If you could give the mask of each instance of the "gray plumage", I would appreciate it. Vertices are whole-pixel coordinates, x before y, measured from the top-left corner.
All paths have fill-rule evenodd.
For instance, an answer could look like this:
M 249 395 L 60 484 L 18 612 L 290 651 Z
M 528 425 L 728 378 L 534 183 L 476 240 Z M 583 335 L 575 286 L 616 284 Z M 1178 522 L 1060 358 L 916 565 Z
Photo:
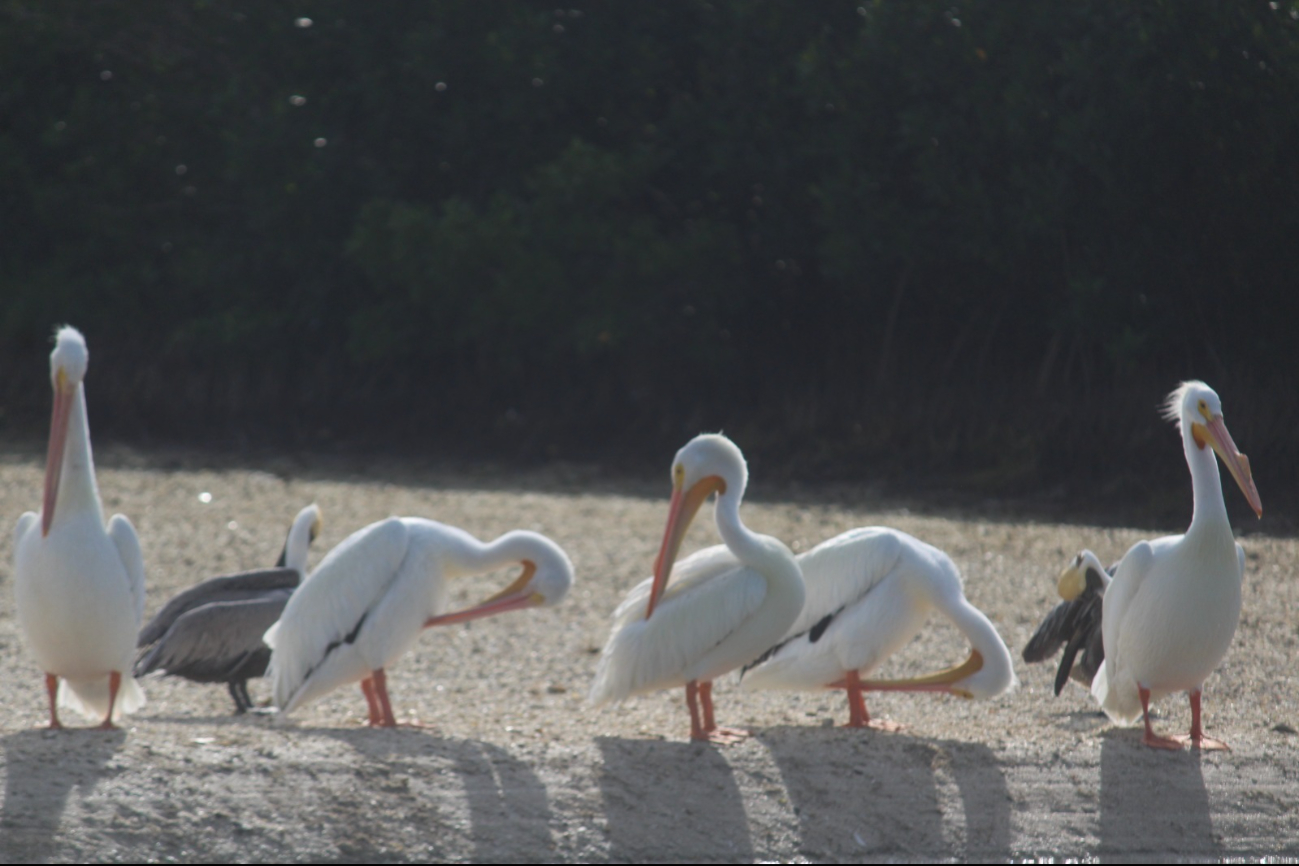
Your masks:
M 1104 570 L 1104 577 L 1095 556 L 1084 550 L 1074 562 L 1073 568 L 1082 570 L 1085 580 L 1084 589 L 1075 599 L 1060 602 L 1047 616 L 1022 651 L 1023 660 L 1028 663 L 1042 662 L 1051 657 L 1063 646 L 1064 650 L 1055 678 L 1054 693 L 1058 696 L 1070 677 L 1087 689 L 1105 660 L 1102 632 L 1103 593 L 1116 566 Z
M 197 682 L 226 682 L 238 714 L 251 708 L 246 679 L 263 676 L 270 659 L 270 648 L 263 643 L 262 635 L 279 617 L 302 576 L 295 569 L 279 568 L 210 579 L 175 598 L 141 631 L 139 647 L 150 647 L 137 661 L 133 672 L 137 678 L 157 670 Z
M 204 683 L 226 682 L 238 715 L 253 707 L 247 688 L 247 679 L 265 675 L 271 651 L 261 638 L 278 619 L 291 595 L 303 578 L 307 548 L 319 530 L 319 510 L 313 505 L 298 514 L 276 568 L 218 576 L 204 581 L 172 598 L 141 631 L 136 644 L 140 651 L 133 671 L 137 678 L 155 671 Z M 296 567 L 284 567 L 287 559 Z

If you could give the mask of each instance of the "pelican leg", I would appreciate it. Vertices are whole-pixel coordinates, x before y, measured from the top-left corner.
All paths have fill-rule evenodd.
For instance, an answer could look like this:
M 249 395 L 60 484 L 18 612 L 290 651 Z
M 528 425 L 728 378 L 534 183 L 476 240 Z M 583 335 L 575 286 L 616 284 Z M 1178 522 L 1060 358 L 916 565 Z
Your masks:
M 382 714 L 375 691 L 374 681 L 372 677 L 367 677 L 361 681 L 360 686 L 367 701 L 369 716 L 369 726 L 376 727 L 382 724 Z
M 698 701 L 698 682 L 693 680 L 686 683 L 686 700 L 691 716 L 691 730 L 690 739 L 695 740 L 708 740 L 708 734 L 700 719 Z
M 420 728 L 424 727 L 418 720 L 411 722 L 397 722 L 391 706 L 386 686 L 386 673 L 381 667 L 373 671 L 370 677 L 362 681 L 362 689 L 366 690 L 366 683 L 370 683 L 370 689 L 366 692 L 367 700 L 372 700 L 370 726 L 391 728 L 400 727 Z
M 1202 750 L 1223 750 L 1230 751 L 1230 747 L 1225 742 L 1204 735 L 1201 726 L 1201 689 L 1197 688 L 1188 692 L 1192 713 L 1192 723 L 1189 735 L 1180 735 L 1173 738 L 1180 743 L 1185 743 Z
M 246 692 L 246 684 L 239 681 L 231 681 L 227 683 L 229 693 L 235 704 L 235 715 L 240 715 L 245 713 L 251 706 L 251 702 L 248 698 Z M 240 686 L 245 685 L 245 690 L 241 695 Z
M 386 686 L 386 674 L 382 667 L 373 671 L 372 676 L 374 683 L 374 689 L 382 711 L 382 719 L 381 726 L 386 727 L 396 727 L 397 723 L 393 714 Z
M 239 680 L 238 687 L 246 710 L 255 713 L 263 711 L 256 706 L 248 691 L 247 684 L 247 679 Z
M 699 695 L 703 717 L 703 728 L 705 732 L 710 733 L 718 728 L 715 720 L 714 709 L 711 697 L 711 681 L 705 681 L 699 685 Z
M 1148 708 L 1151 690 L 1139 685 L 1138 689 L 1143 711 L 1143 718 L 1145 729 L 1143 743 L 1149 747 L 1171 750 L 1180 750 L 1182 746 L 1181 742 L 1174 738 L 1163 737 L 1155 734 L 1151 726 Z
M 712 742 L 725 745 L 742 741 L 750 736 L 750 732 L 742 729 L 718 726 L 715 721 L 713 704 L 711 695 L 712 689 L 712 681 L 704 681 L 698 685 L 699 698 L 703 713 L 703 728 L 706 739 Z
M 847 693 L 850 715 L 849 721 L 843 727 L 857 728 L 864 727 L 885 732 L 894 733 L 902 730 L 904 726 L 898 723 L 882 719 L 873 720 L 870 716 L 864 701 L 864 689 L 858 672 L 854 670 L 849 672 L 842 683 Z M 839 686 L 835 683 L 832 687 Z
M 49 702 L 49 707 L 50 719 L 49 728 L 53 730 L 59 730 L 63 727 L 58 717 L 57 710 L 57 699 L 58 679 L 56 675 L 48 673 L 46 675 L 46 684 Z
M 116 671 L 112 671 L 109 676 L 109 704 L 107 713 L 104 720 L 99 727 L 102 730 L 115 730 L 117 726 L 113 724 L 112 720 L 116 699 L 120 688 L 121 674 Z

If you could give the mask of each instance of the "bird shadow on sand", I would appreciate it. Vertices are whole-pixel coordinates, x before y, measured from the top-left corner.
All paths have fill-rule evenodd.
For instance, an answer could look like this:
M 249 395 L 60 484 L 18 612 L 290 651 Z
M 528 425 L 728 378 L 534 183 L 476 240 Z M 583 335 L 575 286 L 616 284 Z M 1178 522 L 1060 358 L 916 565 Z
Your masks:
M 993 861 L 1011 858 L 1011 800 L 1005 778 L 993 750 L 981 744 L 918 738 L 903 733 L 893 734 L 838 728 L 779 726 L 760 731 L 757 738 L 767 746 L 780 771 L 790 800 L 799 821 L 800 855 L 814 861 L 855 861 L 865 859 L 947 859 Z M 957 788 L 964 817 L 964 839 L 954 821 L 945 820 L 938 779 L 940 770 Z
M 419 809 L 432 809 L 426 798 L 402 788 L 410 778 L 427 779 L 446 796 L 450 796 L 437 781 L 437 773 L 449 769 L 462 783 L 470 824 L 467 835 L 474 848 L 467 858 L 473 862 L 544 862 L 556 859 L 556 844 L 551 832 L 552 814 L 544 784 L 527 764 L 500 746 L 478 740 L 443 738 L 434 731 L 413 729 L 379 730 L 375 729 L 299 728 L 303 733 L 327 736 L 345 743 L 366 758 L 368 783 L 400 799 L 420 800 Z M 435 817 L 430 826 L 447 823 L 451 810 L 440 810 L 439 816 L 407 816 L 412 819 Z M 382 856 L 378 850 L 348 852 Z M 447 851 L 446 856 L 460 859 L 465 855 Z
M 1142 744 L 1141 728 L 1114 728 L 1104 732 L 1101 752 L 1099 853 L 1104 856 L 1215 860 L 1224 856 L 1221 843 L 1213 831 L 1208 793 L 1203 777 L 1200 751 L 1191 749 L 1174 752 L 1150 748 Z
M 173 714 L 160 713 L 146 716 L 142 715 L 138 717 L 140 721 L 153 723 L 195 726 L 232 725 L 247 727 L 269 727 L 275 724 L 275 714 L 236 714 L 232 712 L 223 714 L 193 715 L 181 713 Z
M 599 778 L 610 844 L 608 858 L 615 862 L 663 861 L 668 852 L 689 852 L 688 856 L 699 862 L 749 862 L 755 857 L 740 791 L 731 767 L 715 746 L 705 743 L 596 737 L 602 760 Z
M 0 738 L 3 744 L 5 784 L 3 805 L 0 809 L 0 862 L 44 862 L 61 857 L 58 830 L 72 790 L 77 788 L 85 795 L 101 779 L 113 773 L 108 764 L 124 743 L 127 735 L 121 730 L 102 731 L 73 728 L 55 732 L 43 728 L 22 731 Z
M 1046 715 L 1056 729 L 1073 733 L 1097 733 L 1110 723 L 1107 716 L 1102 712 L 1094 710 L 1076 710 L 1050 713 Z

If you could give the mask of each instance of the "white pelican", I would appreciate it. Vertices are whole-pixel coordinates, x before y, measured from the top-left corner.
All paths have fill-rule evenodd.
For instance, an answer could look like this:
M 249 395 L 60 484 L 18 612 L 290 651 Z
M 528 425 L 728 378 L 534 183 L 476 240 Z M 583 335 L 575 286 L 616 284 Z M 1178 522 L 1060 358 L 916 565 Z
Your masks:
M 144 705 L 144 693 L 130 674 L 136 633 L 141 620 L 144 601 L 144 565 L 138 538 L 128 518 L 115 514 L 105 527 L 93 466 L 83 384 L 89 354 L 83 337 L 74 327 L 59 328 L 50 358 L 54 398 L 42 513 L 27 512 L 20 517 L 15 532 L 15 595 L 19 622 L 38 664 L 46 674 L 51 728 L 60 728 L 57 706 L 72 708 L 91 718 L 102 718 L 104 729 L 114 728 L 114 721 Z
M 1177 749 L 1187 742 L 1201 749 L 1225 749 L 1227 744 L 1202 734 L 1200 700 L 1203 683 L 1225 656 L 1238 622 L 1245 557 L 1243 549 L 1235 542 L 1225 506 L 1215 451 L 1229 470 L 1255 513 L 1261 517 L 1262 507 L 1247 458 L 1238 451 L 1224 423 L 1220 399 L 1212 389 L 1200 381 L 1183 382 L 1168 398 L 1164 416 L 1177 421 L 1192 479 L 1194 502 L 1192 522 L 1185 534 L 1136 543 L 1123 557 L 1104 597 L 1102 623 L 1105 661 L 1092 684 L 1092 693 L 1112 720 L 1126 725 L 1144 717 L 1144 743 L 1155 748 Z M 1158 737 L 1151 728 L 1148 711 L 1149 701 L 1175 691 L 1188 691 L 1192 714 L 1189 737 Z
M 806 583 L 807 601 L 800 615 L 779 642 L 743 670 L 741 685 L 750 689 L 846 689 L 849 703 L 849 727 L 868 727 L 893 731 L 900 727 L 892 722 L 871 719 L 864 702 L 864 691 L 893 690 L 946 692 L 965 698 L 994 698 L 1016 684 L 1008 649 L 987 617 L 964 598 L 959 570 L 946 553 L 903 532 L 882 526 L 854 529 L 826 541 L 797 558 Z M 972 644 L 967 662 L 940 672 L 916 678 L 892 680 L 862 679 L 921 630 L 932 608 L 944 614 Z
M 320 509 L 314 503 L 300 511 L 293 522 L 276 567 L 210 578 L 172 598 L 140 632 L 136 645 L 142 650 L 133 670 L 138 678 L 155 671 L 202 683 L 217 682 L 226 683 L 238 715 L 254 707 L 247 690 L 247 679 L 264 676 L 272 651 L 263 641 L 264 632 L 279 619 L 289 598 L 306 574 L 309 547 L 321 529 Z
M 1060 575 L 1057 585 L 1058 593 L 1063 600 L 1048 614 L 1022 651 L 1023 660 L 1028 663 L 1042 662 L 1054 655 L 1064 645 L 1064 651 L 1054 684 L 1054 692 L 1057 697 L 1070 677 L 1089 690 L 1096 674 L 1105 659 L 1101 624 L 1103 598 L 1117 564 L 1106 570 L 1093 552 L 1083 549 Z
M 406 517 L 383 520 L 355 532 L 330 551 L 291 597 L 281 618 L 265 633 L 265 641 L 273 649 L 268 674 L 273 682 L 274 703 L 285 715 L 344 684 L 359 681 L 368 703 L 370 726 L 396 726 L 386 687 L 385 669 L 409 649 L 424 628 L 530 607 L 556 605 L 568 591 L 573 578 L 572 566 L 565 552 L 547 537 L 518 529 L 485 544 L 457 528 L 421 518 Z M 472 609 L 445 616 L 449 579 L 493 571 L 511 564 L 522 564 L 522 574 L 508 587 Z
M 633 588 L 615 612 L 611 635 L 603 650 L 589 700 L 597 705 L 653 690 L 684 685 L 691 716 L 691 739 L 728 743 L 748 734 L 715 725 L 711 695 L 711 680 L 750 661 L 782 635 L 802 610 L 804 595 L 803 581 L 791 551 L 776 539 L 751 532 L 741 522 L 738 509 L 747 485 L 747 469 L 741 450 L 724 436 L 705 434 L 690 441 L 676 455 L 671 469 L 673 491 L 665 534 L 652 577 Z M 715 523 L 725 545 L 705 549 L 674 565 L 684 535 L 701 504 L 716 492 Z M 677 580 L 668 587 L 669 572 L 676 572 Z

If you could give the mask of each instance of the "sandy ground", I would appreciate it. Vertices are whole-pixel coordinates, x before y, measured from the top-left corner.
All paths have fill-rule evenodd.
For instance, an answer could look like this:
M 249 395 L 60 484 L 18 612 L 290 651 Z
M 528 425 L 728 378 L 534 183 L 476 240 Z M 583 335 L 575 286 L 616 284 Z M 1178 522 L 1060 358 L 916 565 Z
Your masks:
M 121 449 L 100 454 L 100 485 L 107 511 L 127 513 L 140 533 L 148 571 L 147 617 L 177 590 L 212 574 L 271 564 L 293 513 L 314 500 L 326 521 L 311 562 L 356 528 L 392 514 L 434 517 L 486 538 L 519 526 L 547 533 L 568 550 L 579 581 L 562 606 L 427 632 L 388 677 L 397 711 L 430 727 L 379 732 L 361 727 L 364 703 L 358 688 L 340 690 L 285 722 L 263 717 L 234 717 L 224 688 L 169 680 L 146 680 L 149 704 L 119 732 L 47 731 L 42 677 L 25 646 L 13 613 L 11 532 L 0 534 L 0 773 L 0 857 L 8 861 L 414 861 L 806 861 L 1063 858 L 1194 860 L 1299 855 L 1299 685 L 1295 673 L 1298 541 L 1248 534 L 1243 616 L 1231 652 L 1205 691 L 1207 728 L 1234 746 L 1233 753 L 1156 753 L 1139 745 L 1137 730 L 1111 727 L 1079 687 L 1051 697 L 1052 670 L 1018 664 L 1018 652 L 1054 599 L 1054 575 L 1082 545 L 1108 560 L 1150 532 L 991 519 L 924 516 L 839 493 L 830 506 L 815 492 L 765 496 L 759 474 L 743 513 L 750 526 L 803 549 L 850 527 L 880 523 L 901 528 L 946 549 L 965 574 L 967 596 L 991 617 L 1016 656 L 1020 689 L 982 704 L 935 696 L 872 695 L 872 712 L 907 724 L 900 735 L 843 730 L 847 710 L 841 693 L 739 693 L 730 680 L 717 684 L 720 721 L 752 728 L 754 738 L 726 749 L 691 742 L 681 690 L 636 698 L 617 708 L 592 711 L 583 703 L 614 605 L 650 568 L 666 515 L 668 461 L 661 484 L 612 482 L 594 471 L 560 467 L 526 475 L 489 471 L 414 470 L 374 462 L 324 470 L 285 458 L 251 471 L 193 458 L 148 459 Z M 0 518 L 7 525 L 40 502 L 40 455 L 0 451 Z M 928 629 L 891 662 L 884 674 L 918 673 L 961 660 L 965 650 L 955 630 L 933 618 Z M 467 604 L 504 585 L 504 573 L 464 581 L 455 598 Z M 1160 727 L 1183 732 L 1190 721 L 1181 697 L 1160 703 Z M 710 518 L 693 528 L 685 550 L 715 542 Z M 267 697 L 267 683 L 252 682 L 254 698 Z

